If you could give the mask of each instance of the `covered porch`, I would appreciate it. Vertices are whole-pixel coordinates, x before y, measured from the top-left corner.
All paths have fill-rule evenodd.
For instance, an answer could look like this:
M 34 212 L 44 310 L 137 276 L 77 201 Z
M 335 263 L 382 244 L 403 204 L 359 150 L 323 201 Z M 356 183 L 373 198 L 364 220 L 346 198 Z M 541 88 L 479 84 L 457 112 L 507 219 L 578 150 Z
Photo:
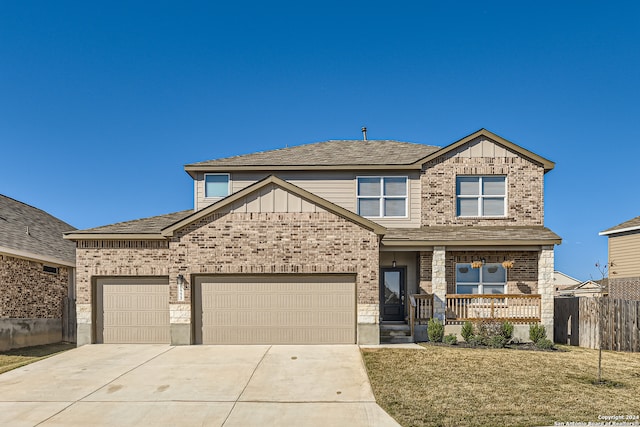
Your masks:
M 414 281 L 416 286 L 406 285 L 406 291 L 404 318 L 413 339 L 419 338 L 419 332 L 431 317 L 444 322 L 447 333 L 456 332 L 465 321 L 479 321 L 484 320 L 509 321 L 523 330 L 533 323 L 540 323 L 546 327 L 548 338 L 553 339 L 553 297 L 554 245 L 560 243 L 559 237 L 544 227 L 424 227 L 420 229 L 390 230 L 383 240 L 381 260 L 400 259 L 399 255 L 412 251 L 416 263 Z M 381 273 L 381 293 L 387 288 L 384 269 Z M 384 311 L 385 300 L 381 299 L 381 324 L 385 325 Z

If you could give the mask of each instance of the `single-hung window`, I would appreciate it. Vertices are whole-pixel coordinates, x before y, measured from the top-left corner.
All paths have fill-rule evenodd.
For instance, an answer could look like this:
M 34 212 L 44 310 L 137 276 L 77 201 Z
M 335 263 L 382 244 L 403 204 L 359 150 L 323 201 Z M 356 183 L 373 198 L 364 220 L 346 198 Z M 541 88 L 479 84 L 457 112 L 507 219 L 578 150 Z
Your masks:
M 457 176 L 456 181 L 457 211 L 457 216 L 464 217 L 500 217 L 506 215 L 506 178 L 503 176 Z
M 357 177 L 357 204 L 358 214 L 365 217 L 407 217 L 407 177 Z
M 229 174 L 205 174 L 204 178 L 205 192 L 205 198 L 218 198 L 225 197 L 229 195 Z
M 506 269 L 499 263 L 490 263 L 484 264 L 479 268 L 472 268 L 471 263 L 458 263 L 456 266 L 456 293 L 461 294 L 504 294 L 507 280 Z

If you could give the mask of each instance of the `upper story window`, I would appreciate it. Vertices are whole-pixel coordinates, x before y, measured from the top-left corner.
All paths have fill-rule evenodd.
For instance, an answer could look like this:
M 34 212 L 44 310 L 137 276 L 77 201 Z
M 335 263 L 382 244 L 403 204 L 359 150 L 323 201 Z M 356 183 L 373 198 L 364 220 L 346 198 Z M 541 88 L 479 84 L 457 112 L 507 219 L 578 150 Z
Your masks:
M 461 294 L 504 294 L 507 280 L 506 269 L 499 263 L 488 263 L 484 264 L 479 268 L 472 268 L 471 263 L 458 263 L 456 266 L 456 293 Z
M 407 217 L 407 177 L 357 177 L 357 206 L 358 214 L 365 217 Z
M 230 186 L 230 178 L 229 174 L 204 174 L 204 187 L 205 198 L 219 198 L 228 196 L 230 192 L 229 188 Z
M 462 217 L 502 217 L 506 215 L 506 177 L 502 176 L 457 176 L 456 181 L 457 211 L 457 216 Z

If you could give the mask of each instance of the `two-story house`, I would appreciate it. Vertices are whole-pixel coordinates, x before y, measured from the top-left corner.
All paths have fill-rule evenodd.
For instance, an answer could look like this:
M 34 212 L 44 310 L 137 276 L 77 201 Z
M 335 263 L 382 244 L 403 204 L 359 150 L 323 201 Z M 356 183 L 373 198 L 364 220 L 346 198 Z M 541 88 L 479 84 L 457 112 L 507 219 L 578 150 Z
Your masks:
M 77 303 L 78 343 L 125 342 L 163 342 L 175 344 L 283 343 L 379 343 L 381 325 L 434 316 L 453 326 L 467 319 L 502 318 L 521 324 L 540 322 L 553 334 L 554 246 L 562 240 L 543 225 L 543 175 L 555 166 L 552 162 L 483 129 L 443 148 L 388 140 L 335 140 L 185 165 L 185 170 L 194 180 L 195 209 L 69 233 L 65 238 L 77 241 Z
M 608 263 L 609 267 L 608 271 L 607 288 L 609 297 L 615 299 L 640 300 L 640 216 L 639 216 L 598 233 L 608 237 Z

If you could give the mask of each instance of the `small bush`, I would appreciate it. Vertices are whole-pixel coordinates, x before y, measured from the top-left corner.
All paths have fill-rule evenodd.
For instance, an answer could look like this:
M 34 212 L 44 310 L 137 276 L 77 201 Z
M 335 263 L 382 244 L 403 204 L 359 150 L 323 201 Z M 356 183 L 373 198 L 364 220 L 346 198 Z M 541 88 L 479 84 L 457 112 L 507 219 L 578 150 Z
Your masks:
M 429 320 L 427 328 L 427 332 L 430 342 L 442 342 L 444 335 L 444 326 L 438 319 L 433 318 Z
M 454 334 L 453 333 L 446 335 L 444 338 L 444 342 L 449 345 L 456 345 L 457 343 L 457 336 Z
M 474 336 L 474 329 L 473 325 L 470 321 L 466 321 L 463 325 L 461 330 L 461 334 L 465 342 L 470 343 L 470 342 Z
M 529 337 L 532 342 L 537 343 L 541 340 L 546 338 L 546 329 L 543 325 L 535 324 L 531 324 L 529 330 Z
M 540 339 L 535 343 L 536 347 L 540 348 L 541 349 L 552 349 L 554 346 L 553 342 L 545 337 Z
M 506 341 L 507 342 L 511 340 L 513 336 L 514 327 L 513 324 L 507 321 L 505 321 L 501 323 L 501 329 L 500 334 Z
M 504 348 L 508 342 L 508 339 L 501 335 L 493 335 L 488 338 L 488 340 L 487 345 L 493 348 Z

